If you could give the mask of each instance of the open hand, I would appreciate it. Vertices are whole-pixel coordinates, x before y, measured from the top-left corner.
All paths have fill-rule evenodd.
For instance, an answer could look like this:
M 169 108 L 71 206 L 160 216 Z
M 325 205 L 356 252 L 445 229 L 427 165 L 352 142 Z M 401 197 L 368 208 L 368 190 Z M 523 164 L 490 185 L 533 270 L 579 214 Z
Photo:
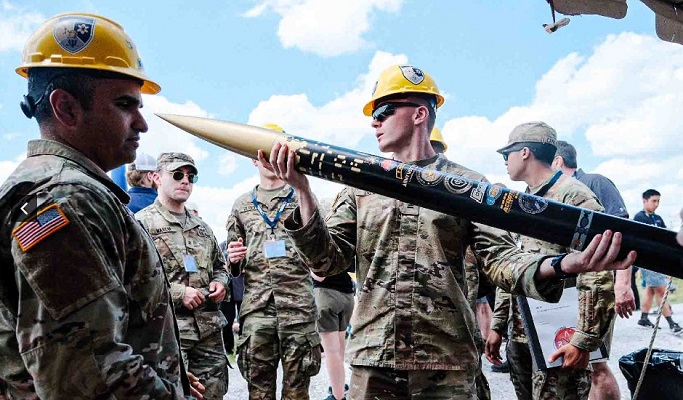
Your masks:
M 587 272 L 598 272 L 606 270 L 621 270 L 630 267 L 636 259 L 636 251 L 630 251 L 624 260 L 618 261 L 616 259 L 620 250 L 622 241 L 622 234 L 618 232 L 614 233 L 607 229 L 603 234 L 596 235 L 586 248 L 580 252 L 568 254 L 561 262 L 561 268 L 565 273 L 576 274 Z
M 309 184 L 308 180 L 305 175 L 297 171 L 295 166 L 296 158 L 294 151 L 290 150 L 286 144 L 282 144 L 278 142 L 273 145 L 271 151 L 269 160 L 266 160 L 263 151 L 258 150 L 258 160 L 264 167 L 274 173 L 280 180 L 284 181 L 298 191 L 308 190 Z
M 500 354 L 500 350 L 502 342 L 502 336 L 495 330 L 491 329 L 487 338 L 485 346 L 485 356 L 489 362 L 495 365 L 502 365 L 502 358 Z

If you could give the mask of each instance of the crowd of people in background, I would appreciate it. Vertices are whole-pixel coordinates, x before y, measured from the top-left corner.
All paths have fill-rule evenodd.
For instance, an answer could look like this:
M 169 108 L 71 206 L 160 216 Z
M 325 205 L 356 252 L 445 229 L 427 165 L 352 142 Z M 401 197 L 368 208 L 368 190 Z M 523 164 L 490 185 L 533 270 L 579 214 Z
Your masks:
M 283 370 L 282 399 L 309 399 L 310 378 L 319 373 L 324 349 L 330 383 L 326 400 L 407 398 L 418 399 L 489 399 L 491 394 L 482 369 L 482 356 L 501 365 L 500 345 L 506 336 L 508 369 L 518 398 L 619 398 L 619 388 L 605 362 L 588 367 L 590 352 L 611 342 L 615 314 L 628 318 L 637 309 L 631 282 L 635 251 L 618 260 L 622 235 L 608 230 L 594 237 L 581 251 L 500 230 L 460 216 L 448 215 L 353 187 L 344 187 L 328 209 L 323 210 L 307 178 L 294 167 L 295 153 L 284 144 L 274 143 L 267 158 L 261 149 L 253 162 L 260 183 L 236 199 L 226 217 L 226 232 L 213 232 L 189 201 L 201 170 L 188 153 L 136 154 L 140 135 L 149 129 L 141 113 L 142 93 L 156 94 L 161 87 L 146 76 L 134 44 L 117 23 L 100 16 L 71 13 L 51 18 L 29 40 L 19 73 L 29 79 L 22 110 L 37 121 L 42 139 L 29 142 L 27 157 L 0 188 L 0 266 L 0 398 L 223 398 L 229 389 L 228 355 L 235 351 L 239 371 L 247 383 L 250 399 L 275 399 L 278 364 Z M 435 127 L 437 110 L 445 101 L 431 75 L 411 65 L 394 65 L 381 72 L 371 98 L 362 108 L 376 134 L 379 151 L 392 154 L 388 170 L 405 163 L 485 182 L 486 177 L 446 158 L 447 145 Z M 528 194 L 628 218 L 624 202 L 614 184 L 604 176 L 585 173 L 577 167 L 576 150 L 544 122 L 532 121 L 516 126 L 499 152 L 512 180 L 526 182 Z M 515 298 L 522 296 L 555 303 L 574 280 L 580 305 L 574 334 L 549 357 L 562 360 L 562 367 L 532 371 L 527 332 L 521 324 Z M 646 287 L 638 326 L 653 327 L 647 316 L 656 297 L 673 333 L 682 332 L 662 298 L 669 279 L 641 268 Z M 635 220 L 665 228 L 656 212 L 661 194 L 651 188 L 643 193 L 643 208 Z M 105 173 L 128 162 L 129 193 L 116 186 Z M 99 30 L 86 44 L 59 34 L 95 24 Z M 36 201 L 36 214 L 27 215 L 16 212 L 27 201 Z M 497 286 L 493 310 L 486 299 Z M 284 133 L 283 128 L 270 123 L 267 128 Z M 347 384 L 346 362 L 352 366 Z M 112 66 L 110 56 L 122 61 Z

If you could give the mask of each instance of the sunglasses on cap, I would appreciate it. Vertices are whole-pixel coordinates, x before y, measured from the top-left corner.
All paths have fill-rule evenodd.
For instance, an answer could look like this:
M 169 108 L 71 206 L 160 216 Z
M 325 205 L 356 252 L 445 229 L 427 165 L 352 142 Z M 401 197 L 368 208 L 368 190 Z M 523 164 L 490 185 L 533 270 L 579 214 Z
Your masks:
M 397 108 L 410 106 L 413 107 L 420 107 L 424 105 L 410 102 L 388 102 L 384 103 L 373 111 L 372 116 L 373 119 L 379 122 L 383 122 L 390 116 L 394 114 Z
M 186 174 L 184 172 L 180 171 L 175 171 L 171 172 L 173 179 L 177 181 L 181 181 L 187 174 L 189 182 L 195 184 L 198 180 L 198 175 L 194 173 L 190 173 Z

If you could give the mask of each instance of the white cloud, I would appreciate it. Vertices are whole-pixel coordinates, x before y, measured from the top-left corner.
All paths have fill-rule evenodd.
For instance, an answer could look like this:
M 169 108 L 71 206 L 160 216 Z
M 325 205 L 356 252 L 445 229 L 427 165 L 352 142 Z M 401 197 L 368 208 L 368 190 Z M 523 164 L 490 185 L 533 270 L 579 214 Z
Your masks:
M 493 180 L 509 184 L 502 158 L 494 151 L 506 144 L 509 132 L 519 123 L 535 120 L 543 120 L 555 128 L 560 138 L 575 143 L 588 143 L 593 154 L 580 154 L 580 160 L 604 160 L 596 170 L 612 179 L 618 186 L 632 215 L 642 208 L 641 193 L 648 188 L 656 188 L 663 193 L 660 211 L 667 221 L 678 224 L 677 213 L 683 205 L 680 200 L 683 196 L 683 141 L 681 137 L 683 123 L 676 105 L 683 103 L 683 47 L 663 42 L 653 37 L 629 33 L 609 36 L 594 48 L 593 53 L 586 57 L 573 52 L 559 61 L 537 81 L 534 99 L 529 104 L 515 106 L 493 120 L 480 116 L 466 116 L 446 121 L 442 132 L 449 146 L 448 157 L 481 172 Z
M 39 13 L 27 11 L 7 1 L 3 1 L 0 7 L 0 32 L 2 32 L 0 39 L 0 52 L 11 51 L 21 51 L 26 41 L 41 23 L 45 21 L 46 17 Z
M 350 0 L 340 1 L 318 0 L 262 0 L 254 7 L 242 15 L 246 17 L 258 17 L 270 9 L 282 17 L 278 27 L 278 37 L 285 48 L 295 48 L 327 57 L 351 53 L 371 45 L 363 36 L 370 28 L 370 20 L 375 11 L 396 13 L 400 10 L 403 0 Z
M 148 133 L 141 133 L 141 146 L 139 150 L 157 157 L 160 152 L 181 152 L 189 154 L 198 162 L 208 157 L 208 152 L 198 146 L 199 139 L 157 117 L 155 113 L 177 114 L 211 118 L 210 114 L 191 100 L 181 104 L 172 102 L 160 95 L 143 95 L 144 107 L 142 111 L 149 126 Z
M 675 156 L 665 159 L 649 158 L 614 158 L 599 164 L 595 171 L 611 178 L 619 188 L 625 201 L 631 217 L 642 209 L 642 192 L 648 189 L 657 189 L 662 195 L 661 202 L 657 213 L 661 215 L 669 227 L 674 229 L 680 226 L 679 212 L 683 204 L 683 184 L 683 156 Z
M 4 182 L 7 178 L 17 167 L 26 157 L 26 153 L 24 152 L 17 156 L 12 160 L 0 160 L 0 182 Z
M 2 135 L 2 140 L 5 142 L 13 141 L 18 138 L 21 137 L 21 134 L 17 132 L 11 132 Z
M 356 81 L 356 87 L 324 105 L 319 106 L 313 105 L 305 94 L 282 95 L 274 95 L 258 104 L 256 108 L 249 115 L 248 123 L 252 125 L 261 125 L 269 122 L 278 124 L 290 134 L 346 147 L 352 147 L 359 143 L 364 136 L 373 133 L 370 124 L 370 119 L 362 114 L 362 107 L 371 97 L 371 93 L 377 78 L 382 70 L 391 65 L 407 63 L 406 55 L 394 55 L 384 52 L 377 52 L 371 61 L 367 73 L 359 76 Z
M 219 166 L 218 173 L 221 175 L 227 176 L 233 173 L 237 168 L 237 156 L 232 153 L 225 153 L 220 156 L 219 161 Z

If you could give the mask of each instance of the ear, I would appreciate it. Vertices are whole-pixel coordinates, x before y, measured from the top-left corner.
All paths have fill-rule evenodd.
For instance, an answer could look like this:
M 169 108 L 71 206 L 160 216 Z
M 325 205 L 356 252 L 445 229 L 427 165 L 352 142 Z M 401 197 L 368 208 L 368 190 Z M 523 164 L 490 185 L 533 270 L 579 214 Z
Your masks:
M 55 117 L 60 123 L 66 127 L 75 127 L 82 121 L 83 117 L 84 111 L 80 103 L 73 95 L 62 89 L 56 89 L 49 95 L 49 100 Z
M 154 182 L 157 186 L 160 186 L 161 177 L 159 173 L 156 171 L 154 172 L 152 172 L 152 178 Z
M 416 125 L 428 121 L 429 116 L 429 112 L 426 106 L 420 106 L 422 107 L 417 107 L 414 114 L 414 121 Z
M 555 169 L 561 169 L 564 165 L 563 159 L 561 156 L 557 156 L 553 158 L 553 163 L 552 161 L 551 167 Z
M 521 156 L 522 160 L 525 160 L 530 158 L 531 156 L 531 151 L 529 150 L 530 149 L 526 147 L 521 150 Z

